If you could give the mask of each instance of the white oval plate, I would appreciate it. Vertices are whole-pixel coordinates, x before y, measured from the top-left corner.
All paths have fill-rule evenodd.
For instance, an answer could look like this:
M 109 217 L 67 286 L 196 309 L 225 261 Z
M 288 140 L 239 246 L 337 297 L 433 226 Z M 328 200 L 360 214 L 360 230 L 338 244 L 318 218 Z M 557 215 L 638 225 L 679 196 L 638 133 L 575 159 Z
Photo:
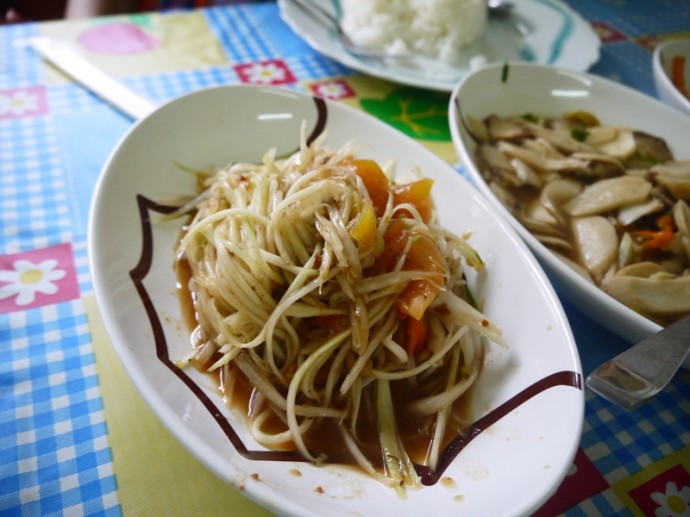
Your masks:
M 105 165 L 93 200 L 89 232 L 89 250 L 96 298 L 112 343 L 138 390 L 167 428 L 204 464 L 227 483 L 274 512 L 289 515 L 344 515 L 423 514 L 433 507 L 435 515 L 467 514 L 496 516 L 526 514 L 537 508 L 554 492 L 571 465 L 580 440 L 584 410 L 581 365 L 567 319 L 547 278 L 516 232 L 491 212 L 489 206 L 454 169 L 416 142 L 362 112 L 285 89 L 267 87 L 231 86 L 200 91 L 174 100 L 136 124 L 120 142 Z M 443 225 L 458 233 L 475 230 L 471 241 L 486 262 L 487 273 L 471 280 L 477 296 L 485 301 L 485 313 L 501 326 L 511 349 L 491 347 L 473 399 L 479 429 L 486 427 L 455 459 L 442 475 L 450 480 L 409 492 L 405 501 L 398 498 L 394 491 L 353 469 L 334 465 L 318 467 L 265 451 L 250 438 L 242 416 L 226 408 L 207 377 L 192 370 L 178 370 L 171 362 L 188 352 L 189 338 L 183 324 L 175 287 L 177 279 L 172 269 L 173 247 L 183 221 L 151 223 L 173 196 L 194 193 L 194 179 L 176 168 L 175 162 L 197 167 L 222 166 L 232 160 L 260 160 L 267 148 L 275 146 L 279 155 L 297 150 L 300 125 L 304 119 L 311 136 L 327 130 L 327 145 L 338 146 L 356 138 L 371 149 L 362 155 L 384 162 L 396 158 L 400 172 L 417 165 L 435 181 L 433 192 Z
M 590 25 L 577 13 L 560 0 L 521 0 L 514 2 L 514 20 L 524 20 L 530 31 L 525 37 L 520 33 L 512 22 L 490 19 L 483 37 L 460 53 L 456 62 L 449 64 L 433 59 L 418 57 L 408 62 L 392 61 L 380 62 L 359 58 L 347 52 L 339 42 L 333 29 L 318 21 L 291 0 L 278 0 L 281 16 L 288 25 L 315 50 L 355 70 L 394 82 L 418 87 L 450 92 L 458 81 L 470 72 L 472 60 L 482 55 L 485 63 L 510 60 L 521 60 L 558 66 L 583 72 L 599 59 L 600 40 Z M 339 0 L 312 0 L 331 13 L 340 13 Z
M 582 110 L 591 112 L 604 124 L 629 126 L 665 139 L 677 159 L 690 159 L 690 149 L 687 144 L 690 133 L 690 118 L 655 99 L 625 86 L 595 75 L 527 63 L 509 63 L 506 81 L 502 80 L 503 64 L 490 65 L 467 76 L 452 92 L 449 110 L 449 122 L 453 141 L 463 164 L 473 182 L 492 205 L 492 209 L 512 225 L 535 253 L 559 291 L 572 300 L 580 309 L 602 325 L 631 343 L 639 341 L 660 330 L 660 326 L 624 305 L 581 277 L 554 255 L 517 221 L 494 195 L 475 164 L 475 144 L 461 121 L 463 116 L 471 116 L 481 119 L 492 113 L 504 116 L 528 113 L 557 116 L 573 111 Z

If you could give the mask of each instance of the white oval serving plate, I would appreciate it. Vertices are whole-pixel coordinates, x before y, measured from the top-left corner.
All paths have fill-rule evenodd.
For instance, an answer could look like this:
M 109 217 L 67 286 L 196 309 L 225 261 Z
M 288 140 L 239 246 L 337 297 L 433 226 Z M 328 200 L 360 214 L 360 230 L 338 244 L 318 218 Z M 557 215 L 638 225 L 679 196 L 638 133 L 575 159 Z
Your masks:
M 96 297 L 111 341 L 136 387 L 162 422 L 202 463 L 230 485 L 272 511 L 283 515 L 362 515 L 421 514 L 433 509 L 435 515 L 523 515 L 534 511 L 555 491 L 570 467 L 581 436 L 584 408 L 581 366 L 570 328 L 557 298 L 543 271 L 519 237 L 454 169 L 410 138 L 361 112 L 286 89 L 245 86 L 229 86 L 200 91 L 171 101 L 137 123 L 122 139 L 105 164 L 92 205 L 89 234 L 89 251 Z M 334 465 L 317 467 L 286 455 L 264 450 L 251 439 L 242 414 L 226 408 L 207 375 L 176 368 L 172 362 L 188 353 L 189 339 L 176 293 L 172 251 L 183 221 L 159 222 L 157 214 L 169 211 L 173 197 L 194 192 L 195 179 L 176 168 L 175 162 L 196 167 L 219 167 L 231 161 L 259 160 L 273 146 L 279 155 L 297 150 L 302 120 L 312 137 L 326 131 L 326 145 L 338 146 L 352 140 L 367 144 L 365 156 L 384 162 L 395 159 L 401 172 L 415 165 L 436 182 L 433 191 L 442 223 L 457 233 L 474 230 L 471 241 L 486 262 L 486 273 L 471 279 L 477 297 L 485 301 L 485 313 L 501 326 L 510 348 L 505 351 L 493 344 L 472 398 L 477 418 L 472 430 L 479 431 L 441 475 L 449 480 L 409 491 L 404 501 L 392 490 L 351 468 Z
M 301 37 L 315 50 L 355 70 L 393 82 L 441 91 L 450 92 L 458 81 L 468 73 L 475 62 L 492 62 L 510 60 L 521 60 L 564 67 L 575 70 L 585 71 L 599 59 L 600 40 L 590 25 L 577 13 L 560 0 L 521 0 L 514 3 L 514 19 L 523 22 L 528 34 L 521 33 L 514 23 L 500 19 L 490 19 L 483 37 L 472 45 L 464 48 L 453 64 L 419 56 L 404 62 L 391 60 L 381 61 L 360 58 L 349 53 L 340 43 L 333 28 L 316 19 L 291 0 L 278 0 L 281 16 L 297 35 Z M 312 0 L 326 11 L 336 14 L 340 12 L 339 0 Z

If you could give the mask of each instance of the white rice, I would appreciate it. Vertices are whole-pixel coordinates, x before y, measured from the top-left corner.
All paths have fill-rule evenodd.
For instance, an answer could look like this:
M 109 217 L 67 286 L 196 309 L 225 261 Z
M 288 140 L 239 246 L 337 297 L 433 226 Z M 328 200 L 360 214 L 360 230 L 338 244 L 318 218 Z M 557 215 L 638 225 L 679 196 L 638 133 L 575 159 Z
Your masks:
M 391 54 L 398 54 L 410 51 L 417 52 L 451 62 L 460 50 L 478 39 L 484 32 L 487 20 L 487 11 L 486 0 L 341 0 L 343 18 L 342 25 L 345 31 L 355 43 L 370 49 L 384 50 Z

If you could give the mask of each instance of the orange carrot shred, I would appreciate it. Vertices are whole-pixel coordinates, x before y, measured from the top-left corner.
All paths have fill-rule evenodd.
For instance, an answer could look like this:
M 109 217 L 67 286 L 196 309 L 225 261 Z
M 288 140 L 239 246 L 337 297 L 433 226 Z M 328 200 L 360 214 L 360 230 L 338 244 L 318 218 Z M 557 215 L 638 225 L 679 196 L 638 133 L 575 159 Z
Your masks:
M 631 236 L 641 239 L 643 249 L 648 250 L 660 249 L 669 244 L 673 241 L 675 228 L 673 218 L 668 214 L 667 214 L 657 219 L 658 231 L 650 230 L 641 230 L 630 232 Z
M 685 83 L 684 70 L 686 58 L 680 55 L 677 55 L 672 58 L 671 77 L 672 82 L 681 93 L 686 97 L 690 99 L 690 94 Z

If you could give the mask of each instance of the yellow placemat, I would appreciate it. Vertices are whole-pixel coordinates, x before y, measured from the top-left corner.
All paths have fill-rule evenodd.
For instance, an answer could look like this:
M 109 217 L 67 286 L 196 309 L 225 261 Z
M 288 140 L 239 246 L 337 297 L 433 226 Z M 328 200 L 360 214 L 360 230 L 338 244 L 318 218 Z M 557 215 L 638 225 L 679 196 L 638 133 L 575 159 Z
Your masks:
M 273 515 L 225 484 L 188 452 L 163 426 L 139 394 L 125 371 L 111 344 L 103 326 L 94 298 L 86 298 L 84 302 L 89 321 L 101 391 L 114 471 L 118 485 L 117 495 L 125 517 L 141 515 L 192 516 L 238 515 L 245 517 L 267 517 Z
M 147 13 L 53 22 L 40 23 L 40 34 L 68 44 L 82 56 L 107 74 L 116 78 L 139 75 L 174 73 L 188 70 L 203 69 L 213 66 L 222 66 L 228 63 L 223 49 L 200 11 L 167 14 L 163 16 L 158 13 Z M 62 82 L 68 80 L 65 76 L 48 68 L 47 82 Z

